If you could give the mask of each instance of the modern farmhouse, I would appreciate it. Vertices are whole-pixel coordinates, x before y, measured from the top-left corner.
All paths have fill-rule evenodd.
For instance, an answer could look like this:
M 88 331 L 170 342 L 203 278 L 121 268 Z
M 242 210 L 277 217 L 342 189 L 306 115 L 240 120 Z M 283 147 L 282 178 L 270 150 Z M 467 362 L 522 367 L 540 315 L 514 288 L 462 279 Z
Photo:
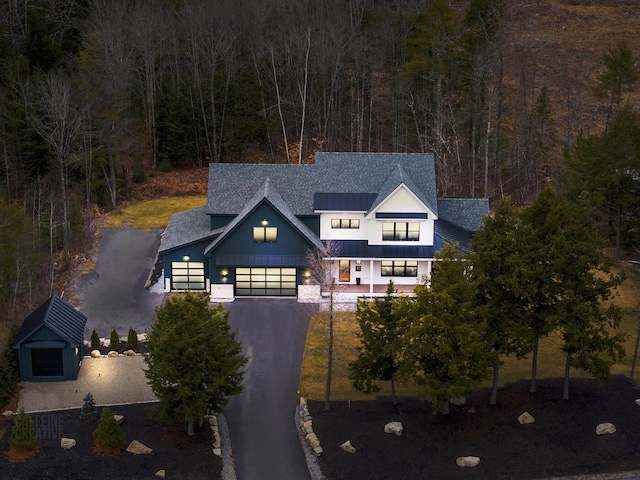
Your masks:
M 325 242 L 332 241 L 340 254 L 326 260 L 334 265 L 336 282 L 363 293 L 383 292 L 390 279 L 401 289 L 408 290 L 424 275 L 429 276 L 435 253 L 446 242 L 457 243 L 463 248 L 468 248 L 471 237 L 489 211 L 487 199 L 437 199 L 434 157 L 430 154 L 370 153 L 316 153 L 314 164 L 210 164 L 207 205 L 173 215 L 161 241 L 160 252 L 164 261 L 164 285 L 166 291 L 201 290 L 209 292 L 212 299 L 221 300 L 244 296 L 297 296 L 301 286 L 310 283 L 306 254 L 309 249 L 323 249 Z

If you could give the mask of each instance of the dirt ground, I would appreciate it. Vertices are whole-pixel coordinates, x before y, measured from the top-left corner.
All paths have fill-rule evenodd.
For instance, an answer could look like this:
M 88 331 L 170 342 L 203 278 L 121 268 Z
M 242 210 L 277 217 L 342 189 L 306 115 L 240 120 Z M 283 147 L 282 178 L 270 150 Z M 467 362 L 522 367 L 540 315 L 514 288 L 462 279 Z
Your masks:
M 388 396 L 374 401 L 334 402 L 329 412 L 323 412 L 323 402 L 309 402 L 314 428 L 324 450 L 319 462 L 328 480 L 379 479 L 390 480 L 399 479 L 526 479 L 635 470 L 640 469 L 640 409 L 635 400 L 640 394 L 625 377 L 617 376 L 610 385 L 599 388 L 594 380 L 571 380 L 570 400 L 562 401 L 562 379 L 538 380 L 537 394 L 529 394 L 529 382 L 523 381 L 505 386 L 499 392 L 497 406 L 488 407 L 489 390 L 482 390 L 469 395 L 465 407 L 452 407 L 449 416 L 434 416 L 429 403 L 418 399 L 401 398 L 395 408 Z M 476 468 L 461 468 L 456 465 L 456 458 L 462 456 L 478 456 L 482 460 Z M 401 437 L 383 432 L 384 425 L 391 421 L 401 421 L 405 429 Z M 615 434 L 599 436 L 595 434 L 596 425 L 609 421 L 617 427 Z M 516 418 L 525 411 L 534 417 L 535 423 L 520 426 Z M 342 451 L 338 446 L 349 439 L 358 452 L 352 454 Z
M 40 449 L 33 457 L 21 462 L 10 462 L 9 439 L 14 420 L 0 417 L 0 479 L 5 480 L 32 479 L 49 479 L 72 480 L 94 478 L 119 480 L 126 479 L 144 480 L 157 479 L 155 473 L 162 469 L 166 470 L 166 479 L 219 479 L 223 461 L 212 454 L 213 434 L 207 423 L 201 428 L 196 427 L 194 437 L 187 436 L 187 426 L 185 422 L 161 422 L 157 416 L 149 416 L 149 404 L 111 407 L 114 412 L 123 415 L 125 419 L 121 427 L 125 434 L 127 444 L 136 439 L 154 450 L 150 455 L 134 455 L 125 451 L 114 457 L 102 457 L 94 454 L 92 433 L 99 423 L 83 423 L 79 418 L 79 410 L 72 410 L 31 415 L 42 443 Z M 75 438 L 77 445 L 69 450 L 62 450 L 59 437 Z

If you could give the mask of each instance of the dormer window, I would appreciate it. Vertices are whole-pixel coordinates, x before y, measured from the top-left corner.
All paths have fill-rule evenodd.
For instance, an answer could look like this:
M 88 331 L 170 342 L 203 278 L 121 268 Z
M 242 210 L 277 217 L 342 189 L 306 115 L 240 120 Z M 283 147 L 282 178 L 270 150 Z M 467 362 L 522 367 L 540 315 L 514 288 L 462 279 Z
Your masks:
M 277 227 L 269 227 L 262 226 L 258 227 L 254 227 L 253 232 L 254 242 L 260 243 L 269 242 L 273 243 L 277 241 Z
M 359 219 L 331 219 L 331 229 L 359 229 L 359 225 L 360 221 Z
M 418 241 L 419 239 L 420 231 L 419 222 L 384 222 L 382 230 L 383 241 Z

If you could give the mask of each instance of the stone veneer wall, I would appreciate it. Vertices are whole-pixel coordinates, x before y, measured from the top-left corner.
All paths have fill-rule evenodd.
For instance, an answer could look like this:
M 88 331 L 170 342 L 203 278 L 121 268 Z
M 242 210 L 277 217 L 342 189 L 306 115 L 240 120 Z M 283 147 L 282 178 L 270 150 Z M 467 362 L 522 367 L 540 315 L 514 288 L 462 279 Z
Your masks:
M 213 284 L 211 286 L 210 297 L 212 301 L 229 300 L 234 300 L 234 284 Z
M 322 301 L 321 290 L 319 285 L 298 285 L 298 303 L 317 303 Z

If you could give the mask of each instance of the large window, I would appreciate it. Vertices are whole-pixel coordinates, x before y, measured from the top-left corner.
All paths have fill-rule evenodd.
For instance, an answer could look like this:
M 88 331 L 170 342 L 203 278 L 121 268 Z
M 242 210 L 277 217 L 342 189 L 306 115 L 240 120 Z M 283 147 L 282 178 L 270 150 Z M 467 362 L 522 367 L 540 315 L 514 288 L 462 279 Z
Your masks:
M 205 290 L 205 283 L 204 262 L 195 262 L 185 261 L 183 262 L 172 262 L 171 264 L 172 280 L 173 290 Z
M 381 274 L 384 277 L 396 276 L 409 277 L 417 277 L 418 267 L 418 261 L 382 261 Z
M 236 296 L 296 296 L 297 274 L 295 268 L 275 268 L 253 267 L 242 268 L 240 267 L 235 269 Z
M 277 227 L 264 227 L 254 227 L 253 232 L 254 242 L 277 242 Z
M 332 229 L 358 229 L 360 220 L 358 219 L 331 219 L 331 225 Z
M 383 240 L 388 241 L 419 241 L 419 222 L 384 222 L 382 231 L 383 235 Z

